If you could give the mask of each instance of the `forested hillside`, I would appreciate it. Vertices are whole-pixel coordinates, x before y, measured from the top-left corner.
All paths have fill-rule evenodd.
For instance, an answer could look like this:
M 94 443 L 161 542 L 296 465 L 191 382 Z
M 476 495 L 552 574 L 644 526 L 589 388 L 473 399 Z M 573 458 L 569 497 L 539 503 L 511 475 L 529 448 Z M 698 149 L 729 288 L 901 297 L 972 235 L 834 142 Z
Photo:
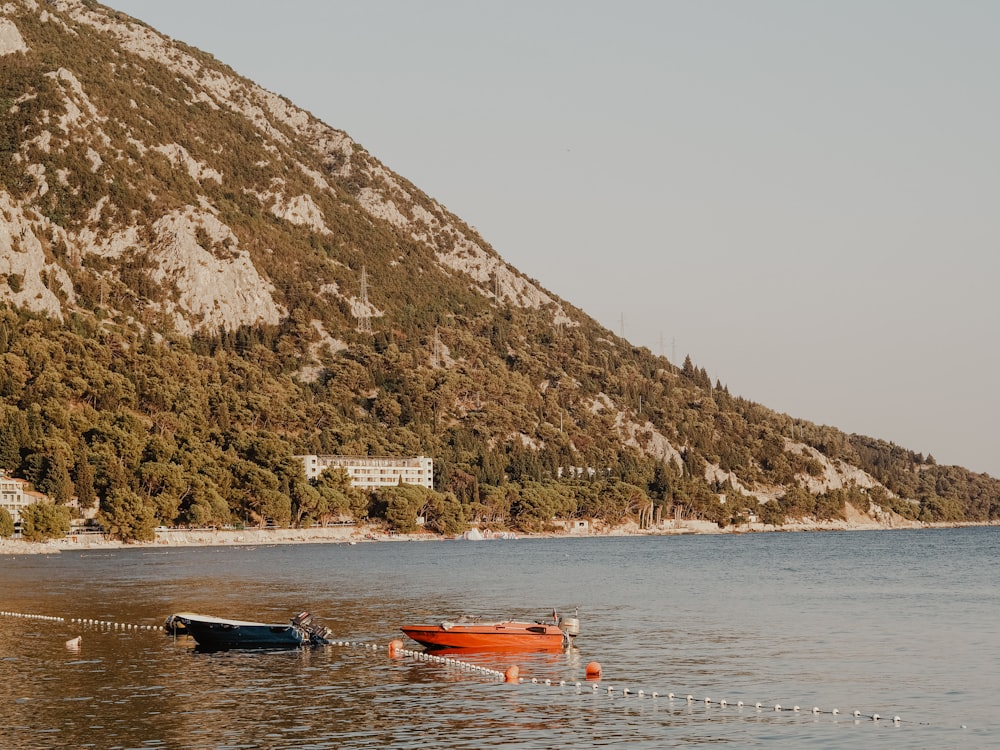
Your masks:
M 108 533 L 126 539 L 148 539 L 156 525 L 315 524 L 342 518 L 375 518 L 406 531 L 423 515 L 431 529 L 454 534 L 470 523 L 538 531 L 560 517 L 653 523 L 662 518 L 704 518 L 725 526 L 752 511 L 773 524 L 790 517 L 835 518 L 850 504 L 928 521 L 1000 520 L 1000 483 L 891 444 L 794 419 L 734 394 L 688 359 L 677 364 L 630 345 L 508 264 L 476 232 L 345 135 L 244 79 L 215 60 L 93 2 L 25 3 L 4 4 L 0 18 L 0 452 L 0 467 L 31 482 L 62 508 L 100 508 L 97 519 Z M 338 474 L 308 483 L 296 454 L 425 455 L 435 458 L 435 491 L 401 487 L 363 495 Z

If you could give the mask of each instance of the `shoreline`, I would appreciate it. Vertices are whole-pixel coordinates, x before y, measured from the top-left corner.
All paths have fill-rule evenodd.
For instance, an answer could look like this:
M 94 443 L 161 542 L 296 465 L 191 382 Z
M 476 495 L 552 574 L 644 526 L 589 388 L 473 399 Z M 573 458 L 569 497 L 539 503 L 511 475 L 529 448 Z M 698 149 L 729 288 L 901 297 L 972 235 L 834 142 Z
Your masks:
M 124 543 L 94 532 L 71 534 L 62 539 L 34 542 L 17 539 L 0 539 L 0 556 L 13 556 L 110 549 L 160 549 L 221 546 L 246 547 L 303 544 L 347 544 L 458 540 L 463 538 L 421 531 L 409 534 L 389 533 L 371 524 L 338 526 L 278 529 L 240 529 L 160 530 L 153 541 Z M 666 521 L 656 528 L 641 529 L 634 523 L 583 531 L 559 531 L 517 534 L 513 539 L 582 538 L 779 533 L 833 531 L 871 531 L 913 529 L 929 529 L 1000 526 L 1000 522 L 949 522 L 925 523 L 896 518 L 883 521 L 857 519 L 819 522 L 807 521 L 790 522 L 778 527 L 757 523 L 720 528 L 714 522 L 696 521 Z M 481 541 L 495 541 L 487 537 Z

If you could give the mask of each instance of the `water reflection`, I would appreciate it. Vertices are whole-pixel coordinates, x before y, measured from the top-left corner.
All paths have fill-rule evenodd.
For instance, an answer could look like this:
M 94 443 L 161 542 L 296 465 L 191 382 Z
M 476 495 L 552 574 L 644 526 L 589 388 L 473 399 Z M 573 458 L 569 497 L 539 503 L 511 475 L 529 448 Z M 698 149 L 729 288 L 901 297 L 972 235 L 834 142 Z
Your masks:
M 0 617 L 0 747 L 265 747 L 533 748 L 628 743 L 630 747 L 655 748 L 695 743 L 758 747 L 855 748 L 891 738 L 893 748 L 996 746 L 1000 736 L 990 697 L 999 688 L 997 671 L 982 668 L 1000 659 L 993 626 L 1000 615 L 998 597 L 962 571 L 991 569 L 998 549 L 996 534 L 962 531 L 941 540 L 921 534 L 784 536 L 782 540 L 749 538 L 553 541 L 487 545 L 435 544 L 184 550 L 147 554 L 133 550 L 5 560 L 0 570 L 0 610 L 160 625 L 169 613 L 186 610 L 245 620 L 282 621 L 305 609 L 335 630 L 335 638 L 379 645 L 377 650 L 337 646 L 303 650 L 200 652 L 190 638 Z M 511 686 L 481 674 L 409 657 L 390 658 L 385 647 L 405 622 L 467 612 L 522 619 L 579 605 L 583 631 L 573 652 L 454 652 L 448 656 L 499 672 L 515 664 L 529 684 Z M 853 708 L 903 714 L 911 725 L 875 727 L 845 716 Z M 841 709 L 843 716 L 778 713 L 750 708 L 755 701 Z M 605 667 L 599 692 L 584 681 L 584 666 L 595 659 Z M 665 699 L 667 691 L 696 694 L 698 703 Z M 893 591 L 885 591 L 880 573 L 892 569 Z M 819 580 L 810 572 L 819 564 L 833 568 Z M 927 580 L 941 597 L 922 595 Z M 960 722 L 972 727 L 960 737 L 953 733 Z M 83 635 L 75 651 L 66 642 Z

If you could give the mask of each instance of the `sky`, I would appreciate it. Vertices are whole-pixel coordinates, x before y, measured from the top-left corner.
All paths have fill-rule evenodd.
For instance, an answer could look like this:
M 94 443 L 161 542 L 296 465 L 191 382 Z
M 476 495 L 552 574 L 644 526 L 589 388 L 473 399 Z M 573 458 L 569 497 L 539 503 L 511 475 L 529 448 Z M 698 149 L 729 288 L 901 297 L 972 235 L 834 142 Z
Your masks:
M 108 0 L 111 6 L 205 52 L 351 136 L 386 165 L 475 227 L 507 262 L 631 342 L 681 363 L 687 357 L 735 394 L 798 418 L 886 440 L 936 459 L 1000 478 L 1000 398 L 998 394 L 1000 299 L 1000 43 L 1000 4 L 989 0 L 503 0 L 170 0 Z

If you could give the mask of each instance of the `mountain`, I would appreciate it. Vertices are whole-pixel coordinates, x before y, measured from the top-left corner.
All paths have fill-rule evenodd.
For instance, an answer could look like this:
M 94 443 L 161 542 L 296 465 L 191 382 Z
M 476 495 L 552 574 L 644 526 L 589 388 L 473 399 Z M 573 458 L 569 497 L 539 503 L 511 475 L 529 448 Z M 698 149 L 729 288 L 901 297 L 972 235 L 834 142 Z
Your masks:
M 314 523 L 345 515 L 381 518 L 402 530 L 422 514 L 432 528 L 455 531 L 471 521 L 539 530 L 556 518 L 636 519 L 645 526 L 667 518 L 707 519 L 725 525 L 757 513 L 766 520 L 843 517 L 848 503 L 864 513 L 925 521 L 987 521 L 1000 519 L 1000 483 L 880 440 L 808 423 L 731 394 L 688 359 L 680 365 L 633 346 L 507 263 L 475 230 L 341 132 L 251 82 L 205 53 L 164 37 L 143 23 L 87 0 L 8 0 L 0 9 L 0 465 L 62 503 L 101 508 L 97 519 L 112 535 L 146 539 L 155 524 Z M 435 459 L 436 492 L 402 487 L 362 496 L 337 475 L 308 483 L 296 454 L 429 455 Z

